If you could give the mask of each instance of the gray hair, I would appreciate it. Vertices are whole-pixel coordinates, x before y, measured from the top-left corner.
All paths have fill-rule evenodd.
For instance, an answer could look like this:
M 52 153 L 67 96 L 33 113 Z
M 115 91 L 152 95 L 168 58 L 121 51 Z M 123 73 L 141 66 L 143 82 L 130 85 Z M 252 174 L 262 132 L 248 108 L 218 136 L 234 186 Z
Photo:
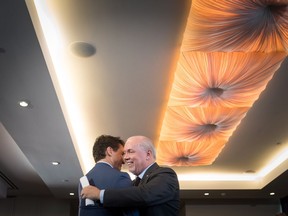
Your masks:
M 128 137 L 127 142 L 133 140 L 137 139 L 138 144 L 143 150 L 148 151 L 150 150 L 152 153 L 153 158 L 156 160 L 156 150 L 154 145 L 151 139 L 148 138 L 144 136 L 133 136 L 129 138 Z

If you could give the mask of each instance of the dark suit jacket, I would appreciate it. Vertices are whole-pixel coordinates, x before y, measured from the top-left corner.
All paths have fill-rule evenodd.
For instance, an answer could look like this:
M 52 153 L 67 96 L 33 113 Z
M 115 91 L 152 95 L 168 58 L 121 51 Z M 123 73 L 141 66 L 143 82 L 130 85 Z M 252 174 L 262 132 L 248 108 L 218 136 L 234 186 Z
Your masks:
M 103 203 L 105 207 L 119 207 L 123 206 L 128 207 L 138 207 L 141 216 L 178 216 L 179 212 L 180 205 L 179 190 L 179 184 L 176 173 L 170 168 L 159 167 L 157 163 L 155 163 L 146 171 L 139 185 L 140 186 L 121 189 L 109 189 L 105 190 Z
M 94 185 L 101 189 L 114 188 L 123 188 L 132 186 L 132 182 L 128 173 L 121 172 L 113 168 L 105 163 L 97 163 L 86 175 L 89 181 L 90 185 Z M 95 201 L 95 206 L 85 206 L 85 199 L 82 199 L 79 195 L 79 216 L 96 216 L 94 215 L 101 216 L 123 216 L 122 209 L 118 208 L 104 208 L 100 203 Z M 82 189 L 81 184 L 79 186 L 79 194 Z

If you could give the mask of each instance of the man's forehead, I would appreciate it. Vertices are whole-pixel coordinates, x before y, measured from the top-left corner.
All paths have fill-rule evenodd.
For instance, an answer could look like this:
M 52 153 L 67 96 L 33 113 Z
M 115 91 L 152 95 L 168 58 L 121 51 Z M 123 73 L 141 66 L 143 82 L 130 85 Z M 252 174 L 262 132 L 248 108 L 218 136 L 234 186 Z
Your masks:
M 126 146 L 125 144 L 124 149 L 126 151 L 127 151 L 131 149 L 132 149 L 134 148 L 130 146 Z
M 124 149 L 126 150 L 133 149 L 137 148 L 138 145 L 133 144 L 135 143 L 129 143 L 129 142 L 125 144 Z

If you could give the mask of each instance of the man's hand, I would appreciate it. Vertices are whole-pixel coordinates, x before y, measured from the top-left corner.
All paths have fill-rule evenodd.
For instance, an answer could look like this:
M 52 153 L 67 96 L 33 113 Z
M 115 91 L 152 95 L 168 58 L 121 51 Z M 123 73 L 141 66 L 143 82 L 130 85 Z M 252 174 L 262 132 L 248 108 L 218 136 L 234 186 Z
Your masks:
M 97 187 L 89 185 L 89 186 L 83 188 L 81 192 L 81 197 L 84 199 L 89 198 L 87 199 L 98 200 L 100 199 L 100 191 Z

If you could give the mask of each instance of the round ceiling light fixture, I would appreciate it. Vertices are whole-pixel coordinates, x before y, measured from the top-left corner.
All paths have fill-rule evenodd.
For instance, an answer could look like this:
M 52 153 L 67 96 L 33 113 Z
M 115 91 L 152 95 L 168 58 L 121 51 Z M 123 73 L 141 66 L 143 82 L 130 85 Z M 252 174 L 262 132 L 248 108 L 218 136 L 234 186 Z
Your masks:
M 56 161 L 52 161 L 51 164 L 55 166 L 61 165 L 60 164 L 60 162 Z
M 255 170 L 253 170 L 249 169 L 251 170 L 246 170 L 245 173 L 248 174 L 252 174 L 256 173 Z
M 26 100 L 21 100 L 19 101 L 18 102 L 18 103 L 21 107 L 26 108 L 32 108 L 32 105 L 30 101 Z
M 88 57 L 93 56 L 96 52 L 96 48 L 92 45 L 88 43 L 79 41 L 78 41 L 70 44 L 70 49 L 73 54 L 80 57 Z

